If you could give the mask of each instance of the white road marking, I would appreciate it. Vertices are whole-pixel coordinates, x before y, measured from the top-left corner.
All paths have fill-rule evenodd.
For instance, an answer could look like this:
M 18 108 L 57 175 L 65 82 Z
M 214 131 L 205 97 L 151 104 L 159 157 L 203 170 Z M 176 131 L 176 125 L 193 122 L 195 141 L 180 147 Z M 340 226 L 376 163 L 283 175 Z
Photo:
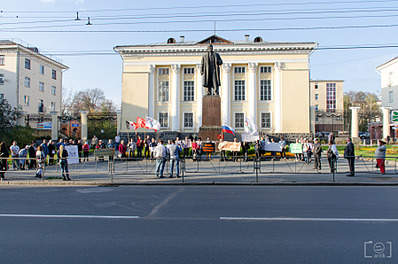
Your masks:
M 398 219 L 392 218 L 313 218 L 291 217 L 221 217 L 218 219 L 225 221 L 309 221 L 318 222 L 316 221 L 323 222 L 398 222 Z
M 54 215 L 34 214 L 0 214 L 0 217 L 6 217 L 27 218 L 81 218 L 102 219 L 137 219 L 141 217 L 137 216 L 126 216 L 106 215 Z
M 166 206 L 169 202 L 177 196 L 177 194 L 181 192 L 182 190 L 183 189 L 179 189 L 169 195 L 160 203 L 154 207 L 151 211 L 146 217 L 152 217 L 156 215 L 162 207 Z

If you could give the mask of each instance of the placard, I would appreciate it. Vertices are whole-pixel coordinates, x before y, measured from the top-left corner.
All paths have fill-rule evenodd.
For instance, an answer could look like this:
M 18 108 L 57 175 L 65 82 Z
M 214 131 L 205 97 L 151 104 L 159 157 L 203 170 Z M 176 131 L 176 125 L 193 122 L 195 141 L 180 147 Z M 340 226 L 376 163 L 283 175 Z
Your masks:
M 264 144 L 264 151 L 269 152 L 281 152 L 282 150 L 281 145 L 278 143 L 268 143 Z
M 79 163 L 78 146 L 76 145 L 67 145 L 64 147 L 66 151 L 67 149 L 68 155 L 68 164 L 77 164 Z
M 219 144 L 218 148 L 219 150 L 232 151 L 239 152 L 241 147 L 241 143 L 239 142 L 230 142 L 224 141 L 220 143 Z
M 301 154 L 303 153 L 302 148 L 302 144 L 300 143 L 293 143 L 289 145 L 290 153 L 295 154 Z

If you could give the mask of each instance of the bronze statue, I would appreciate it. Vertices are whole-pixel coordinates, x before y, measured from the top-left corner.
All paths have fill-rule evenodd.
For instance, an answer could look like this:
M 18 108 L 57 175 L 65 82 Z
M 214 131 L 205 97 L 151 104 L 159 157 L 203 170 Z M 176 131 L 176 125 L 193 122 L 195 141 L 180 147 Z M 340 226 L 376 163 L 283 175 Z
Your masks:
M 219 95 L 219 86 L 221 85 L 220 78 L 220 67 L 223 63 L 221 58 L 219 54 L 213 51 L 213 47 L 211 43 L 207 48 L 207 53 L 203 55 L 201 63 L 201 73 L 203 80 L 203 86 L 207 88 L 207 95 Z

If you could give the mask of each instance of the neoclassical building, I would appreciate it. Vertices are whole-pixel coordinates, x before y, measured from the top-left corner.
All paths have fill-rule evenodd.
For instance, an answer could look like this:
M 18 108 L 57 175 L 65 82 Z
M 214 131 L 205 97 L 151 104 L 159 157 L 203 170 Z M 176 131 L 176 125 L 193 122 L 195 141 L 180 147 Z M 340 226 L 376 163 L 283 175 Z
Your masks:
M 317 44 L 313 42 L 264 42 L 260 37 L 250 40 L 247 36 L 245 41 L 233 42 L 214 35 L 199 42 L 185 42 L 183 38 L 178 42 L 171 38 L 164 43 L 152 45 L 139 45 L 117 46 L 113 49 L 120 54 L 123 60 L 121 118 L 121 125 L 127 120 L 136 120 L 137 116 L 143 117 L 150 116 L 158 120 L 161 124 L 161 130 L 184 133 L 197 133 L 202 123 L 202 98 L 205 93 L 200 72 L 201 58 L 206 51 L 207 47 L 210 42 L 214 45 L 215 52 L 219 53 L 222 59 L 220 96 L 221 100 L 221 117 L 222 123 L 233 127 L 239 132 L 243 132 L 245 116 L 257 123 L 259 131 L 269 134 L 294 133 L 310 133 L 311 127 L 309 63 L 309 57 Z M 130 132 L 123 124 L 120 132 Z

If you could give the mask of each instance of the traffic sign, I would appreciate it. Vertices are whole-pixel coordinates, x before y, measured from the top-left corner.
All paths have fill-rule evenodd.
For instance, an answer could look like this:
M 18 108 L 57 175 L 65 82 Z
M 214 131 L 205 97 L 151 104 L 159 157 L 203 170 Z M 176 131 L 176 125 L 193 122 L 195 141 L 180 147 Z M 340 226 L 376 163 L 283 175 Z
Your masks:
M 392 122 L 398 122 L 398 110 L 393 110 L 391 114 L 391 118 Z

